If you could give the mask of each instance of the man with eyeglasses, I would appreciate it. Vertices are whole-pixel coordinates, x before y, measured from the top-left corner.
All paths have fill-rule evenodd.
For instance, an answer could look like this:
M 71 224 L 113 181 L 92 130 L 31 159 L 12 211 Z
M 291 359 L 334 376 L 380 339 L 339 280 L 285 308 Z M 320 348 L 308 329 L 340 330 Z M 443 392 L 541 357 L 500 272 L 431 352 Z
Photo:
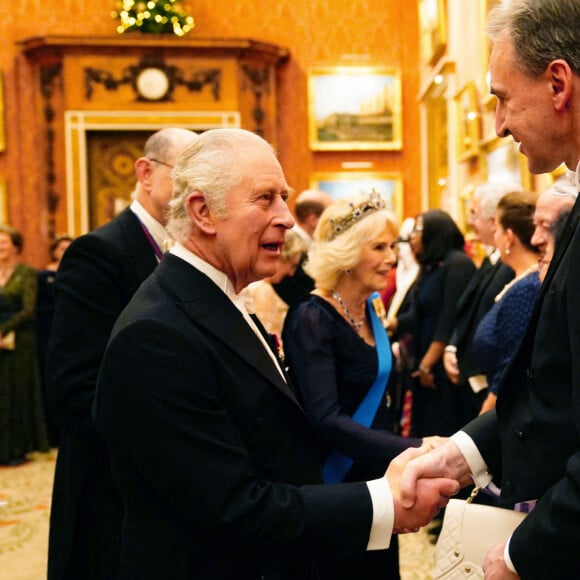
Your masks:
M 577 196 L 577 189 L 575 184 L 566 177 L 562 177 L 542 193 L 538 198 L 534 214 L 534 223 L 535 229 L 530 242 L 540 250 L 539 261 L 542 270 L 546 270 L 552 256 L 548 256 L 548 248 L 553 236 L 553 227 L 560 213 L 571 209 Z
M 165 229 L 167 208 L 173 192 L 171 169 L 181 151 L 197 137 L 195 132 L 179 128 L 166 128 L 155 133 L 146 140 L 143 155 L 134 162 L 137 181 L 132 203 L 109 223 L 79 238 L 69 247 L 57 274 L 55 285 L 55 312 L 47 359 L 47 395 L 50 413 L 61 428 L 51 511 L 48 580 L 111 579 L 118 577 L 121 525 L 123 510 L 121 498 L 112 477 L 108 453 L 92 427 L 91 412 L 98 371 L 113 324 L 140 284 L 154 269 L 161 260 L 167 235 Z

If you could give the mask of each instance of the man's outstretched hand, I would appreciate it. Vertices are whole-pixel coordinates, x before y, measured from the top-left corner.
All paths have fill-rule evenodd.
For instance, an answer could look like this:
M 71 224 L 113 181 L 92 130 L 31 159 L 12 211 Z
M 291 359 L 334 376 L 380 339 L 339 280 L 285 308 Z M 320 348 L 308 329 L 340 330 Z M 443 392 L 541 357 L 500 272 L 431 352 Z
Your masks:
M 413 480 L 414 501 L 408 506 L 404 505 L 400 487 L 403 475 L 413 461 L 418 461 L 434 452 L 427 453 L 424 448 L 409 448 L 394 459 L 390 464 L 386 474 L 393 496 L 395 510 L 394 531 L 398 532 L 415 531 L 421 526 L 426 525 L 442 508 L 446 506 L 450 498 L 458 492 L 460 487 L 456 481 L 448 477 L 441 477 L 435 476 L 428 478 L 417 478 Z
M 449 440 L 442 445 L 426 453 L 419 453 L 405 460 L 404 456 L 407 451 L 397 457 L 395 461 L 401 460 L 403 471 L 400 477 L 400 498 L 403 508 L 409 510 L 414 507 L 416 503 L 423 503 L 422 494 L 434 493 L 431 487 L 423 488 L 429 480 L 440 481 L 438 485 L 442 485 L 441 481 L 453 480 L 456 486 L 454 492 L 441 495 L 454 495 L 462 487 L 471 483 L 470 470 L 464 457 L 455 443 Z

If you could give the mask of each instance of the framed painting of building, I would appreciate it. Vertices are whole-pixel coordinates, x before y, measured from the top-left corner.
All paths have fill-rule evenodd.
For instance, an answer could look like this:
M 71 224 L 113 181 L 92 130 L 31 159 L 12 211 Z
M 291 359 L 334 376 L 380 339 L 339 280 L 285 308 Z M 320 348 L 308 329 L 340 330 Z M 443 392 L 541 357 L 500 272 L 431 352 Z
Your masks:
M 484 143 L 482 147 L 482 164 L 485 169 L 485 179 L 490 182 L 495 183 L 516 183 L 521 185 L 525 189 L 530 189 L 532 185 L 532 177 L 527 167 L 527 161 L 524 155 L 519 152 L 517 144 L 514 142 L 512 137 L 504 138 L 497 137 Z
M 393 212 L 401 222 L 404 216 L 403 199 L 403 182 L 402 175 L 398 172 L 353 172 L 338 172 L 316 173 L 311 177 L 310 188 L 325 191 L 335 199 L 340 199 L 346 197 L 373 190 L 377 191 L 385 201 L 386 209 Z
M 309 117 L 309 147 L 314 151 L 351 150 L 402 150 L 402 95 L 400 70 L 392 68 L 378 67 L 319 67 L 311 69 L 308 79 Z

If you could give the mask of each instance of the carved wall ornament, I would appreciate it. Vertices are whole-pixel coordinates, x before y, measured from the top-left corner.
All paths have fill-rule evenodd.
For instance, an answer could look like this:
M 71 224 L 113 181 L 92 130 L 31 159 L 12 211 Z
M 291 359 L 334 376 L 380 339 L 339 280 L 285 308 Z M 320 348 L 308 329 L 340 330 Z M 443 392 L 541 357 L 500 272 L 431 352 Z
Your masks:
M 200 70 L 187 73 L 178 67 L 166 64 L 161 58 L 151 57 L 145 57 L 136 65 L 127 67 L 119 77 L 106 70 L 89 67 L 84 68 L 85 96 L 87 100 L 92 100 L 94 84 L 102 84 L 106 90 L 113 91 L 117 90 L 119 86 L 130 84 L 136 95 L 136 101 L 150 101 L 165 102 L 173 100 L 173 92 L 176 86 L 183 86 L 190 92 L 200 92 L 206 85 L 210 86 L 214 100 L 219 102 L 221 85 L 221 69 Z

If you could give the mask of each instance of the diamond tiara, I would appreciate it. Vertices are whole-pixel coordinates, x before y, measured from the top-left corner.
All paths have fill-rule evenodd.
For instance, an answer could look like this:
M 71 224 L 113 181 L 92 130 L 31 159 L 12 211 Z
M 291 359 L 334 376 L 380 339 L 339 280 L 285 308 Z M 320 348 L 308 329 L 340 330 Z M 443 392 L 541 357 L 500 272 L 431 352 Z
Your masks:
M 364 217 L 371 213 L 386 208 L 385 202 L 377 191 L 372 189 L 367 198 L 356 204 L 350 203 L 351 210 L 345 215 L 338 218 L 329 220 L 331 229 L 326 241 L 332 241 L 339 235 L 350 228 Z

